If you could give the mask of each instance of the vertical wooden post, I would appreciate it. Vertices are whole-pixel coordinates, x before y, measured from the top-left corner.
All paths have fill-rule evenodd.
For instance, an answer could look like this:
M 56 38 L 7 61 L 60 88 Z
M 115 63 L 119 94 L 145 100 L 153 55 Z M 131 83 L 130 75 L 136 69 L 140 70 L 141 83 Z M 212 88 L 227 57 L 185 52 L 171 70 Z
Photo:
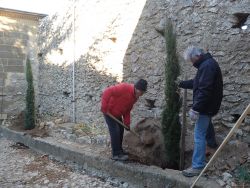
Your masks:
M 182 170 L 184 169 L 185 161 L 185 143 L 186 127 L 186 115 L 187 99 L 187 89 L 185 89 L 184 92 L 183 97 L 183 101 L 182 120 L 181 138 L 180 141 L 180 163 L 179 167 L 181 171 Z M 187 79 L 187 75 L 185 75 L 185 80 Z

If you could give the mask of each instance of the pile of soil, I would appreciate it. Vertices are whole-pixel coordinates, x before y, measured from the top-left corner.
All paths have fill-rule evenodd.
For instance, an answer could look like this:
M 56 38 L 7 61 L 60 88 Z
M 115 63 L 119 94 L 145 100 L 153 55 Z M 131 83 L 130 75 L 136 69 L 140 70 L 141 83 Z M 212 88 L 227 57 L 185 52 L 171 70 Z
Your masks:
M 34 137 L 48 137 L 49 135 L 49 128 L 48 130 L 45 126 L 43 129 L 40 129 L 37 125 L 34 129 L 30 130 L 26 130 L 25 127 L 25 116 L 24 112 L 20 112 L 22 113 L 18 114 L 16 118 L 12 120 L 9 127 L 8 128 L 12 130 L 23 132 L 24 132 Z
M 130 157 L 135 161 L 137 161 L 141 163 L 151 165 L 155 165 L 164 168 L 168 167 L 167 166 L 165 154 L 165 150 L 163 138 L 161 131 L 160 123 L 160 119 L 156 119 L 146 118 L 138 123 L 135 127 L 134 130 L 139 136 L 139 137 L 134 135 L 133 133 L 129 132 L 124 136 L 124 147 L 129 153 L 134 154 Z

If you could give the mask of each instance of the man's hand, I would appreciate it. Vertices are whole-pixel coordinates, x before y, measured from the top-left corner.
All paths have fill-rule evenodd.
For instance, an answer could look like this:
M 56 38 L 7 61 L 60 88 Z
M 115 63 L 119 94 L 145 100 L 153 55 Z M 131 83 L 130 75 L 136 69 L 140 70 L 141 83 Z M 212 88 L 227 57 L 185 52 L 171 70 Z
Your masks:
M 127 126 L 123 128 L 127 129 L 126 130 L 126 131 L 130 131 L 130 127 Z
M 189 116 L 192 121 L 196 122 L 198 120 L 199 116 L 199 112 L 195 111 L 192 109 L 190 109 L 189 112 Z

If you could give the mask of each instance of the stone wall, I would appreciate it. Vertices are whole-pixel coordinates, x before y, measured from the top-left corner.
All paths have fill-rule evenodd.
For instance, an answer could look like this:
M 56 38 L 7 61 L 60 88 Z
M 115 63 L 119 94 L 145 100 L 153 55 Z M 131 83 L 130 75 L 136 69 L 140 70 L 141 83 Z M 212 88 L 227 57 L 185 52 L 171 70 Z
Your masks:
M 165 1 L 161 0 L 133 1 L 135 0 L 99 1 L 95 0 L 88 4 L 79 1 L 74 5 L 70 1 L 65 5 L 65 9 L 44 21 L 41 27 L 40 48 L 41 53 L 39 86 L 41 98 L 40 111 L 42 115 L 67 116 L 74 120 L 73 113 L 75 108 L 76 121 L 103 124 L 103 119 L 100 112 L 100 96 L 103 88 L 120 81 L 133 82 L 140 78 L 148 79 L 149 85 L 148 92 L 138 102 L 133 110 L 133 125 L 145 117 L 159 117 L 163 106 L 164 90 L 164 66 L 166 55 L 164 38 L 162 34 L 166 18 L 171 18 L 177 32 L 178 51 L 180 55 L 180 63 L 183 70 L 181 77 L 186 73 L 190 79 L 196 71 L 191 65 L 182 61 L 181 54 L 188 45 L 195 43 L 209 50 L 221 66 L 224 79 L 224 97 L 220 113 L 216 116 L 216 120 L 230 126 L 235 121 L 234 117 L 241 113 L 250 101 L 249 93 L 250 83 L 249 71 L 250 63 L 249 49 L 250 17 L 247 17 L 250 12 L 250 5 L 248 0 L 236 1 L 222 1 L 216 0 L 210 1 L 190 0 Z M 145 107 L 145 99 L 155 100 L 155 109 L 149 109 Z M 249 27 L 245 30 L 241 30 L 240 18 L 245 18 L 245 24 Z M 75 77 L 73 86 L 73 64 L 75 64 Z M 191 93 L 189 93 L 189 104 L 191 97 Z M 75 92 L 73 97 L 73 87 Z
M 215 119 L 229 127 L 237 120 L 234 118 L 241 114 L 250 102 L 250 56 L 249 52 L 250 48 L 250 40 L 249 36 L 250 32 L 250 6 L 249 1 L 202 1 L 198 0 L 194 1 L 179 0 L 177 1 L 167 1 L 160 3 L 160 1 L 148 1 L 142 13 L 141 19 L 136 28 L 124 59 L 124 79 L 130 81 L 138 77 L 146 77 L 149 81 L 150 87 L 146 97 L 156 100 L 156 105 L 158 109 L 162 109 L 163 103 L 164 71 L 165 53 L 165 44 L 163 36 L 160 35 L 164 30 L 164 26 L 166 22 L 166 18 L 170 18 L 175 26 L 177 37 L 178 49 L 180 56 L 180 62 L 183 71 L 181 77 L 183 79 L 186 72 L 188 78 L 192 78 L 196 70 L 189 64 L 184 62 L 181 56 L 185 48 L 192 44 L 196 44 L 208 50 L 220 64 L 222 70 L 224 83 L 224 96 L 220 112 Z M 143 104 L 135 109 L 140 118 L 150 115 L 145 109 Z M 245 23 L 249 27 L 245 30 L 241 29 L 239 22 L 240 15 L 246 18 Z M 189 92 L 189 107 L 190 105 L 192 96 Z
M 81 122 L 103 126 L 103 118 L 100 109 L 100 100 L 103 89 L 109 86 L 121 81 L 123 76 L 123 58 L 135 27 L 145 2 L 143 1 L 120 0 L 116 1 L 110 0 L 102 1 L 94 0 L 87 4 L 81 1 L 77 1 L 75 5 L 70 1 L 65 1 L 65 8 L 44 20 L 40 28 L 40 51 L 41 55 L 40 62 L 40 72 L 39 85 L 41 102 L 39 110 L 43 118 L 60 117 L 74 121 Z M 73 78 L 73 69 L 75 70 L 74 79 Z
M 34 77 L 34 83 L 37 91 L 38 64 L 37 57 L 37 38 L 38 18 L 43 15 L 31 14 L 24 12 L 1 8 L 0 11 L 0 93 L 0 97 L 1 115 L 2 113 L 5 119 L 7 114 L 9 118 L 18 114 L 25 109 L 26 82 L 25 71 L 25 65 L 28 54 L 29 55 L 32 65 Z

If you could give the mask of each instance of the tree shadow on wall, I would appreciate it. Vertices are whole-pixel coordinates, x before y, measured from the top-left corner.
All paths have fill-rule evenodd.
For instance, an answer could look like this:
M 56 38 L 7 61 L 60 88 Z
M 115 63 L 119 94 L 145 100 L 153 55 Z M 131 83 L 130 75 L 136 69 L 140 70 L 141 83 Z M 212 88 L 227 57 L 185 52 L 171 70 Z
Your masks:
M 68 7 L 67 11 L 66 12 L 63 16 L 59 16 L 58 14 L 53 15 L 50 19 L 50 17 L 45 17 L 42 21 L 39 27 L 40 28 L 39 35 L 39 40 L 38 44 L 40 48 L 40 56 L 44 56 L 48 53 L 53 49 L 58 48 L 63 41 L 72 34 L 73 30 L 73 21 L 74 17 L 72 7 Z M 69 20 L 73 20 L 70 23 Z M 56 26 L 55 23 L 59 23 Z
M 45 31 L 41 33 L 40 40 L 41 51 L 43 54 L 39 57 L 40 65 L 40 81 L 39 86 L 41 98 L 40 107 L 40 113 L 51 116 L 62 116 L 66 113 L 72 120 L 73 92 L 72 90 L 73 86 L 73 71 L 73 62 L 64 62 L 61 66 L 46 63 L 46 59 L 44 57 L 54 49 L 57 49 L 60 44 L 68 37 L 73 34 L 72 28 L 73 24 L 72 22 L 68 23 L 69 19 L 73 21 L 72 7 L 70 7 L 64 17 L 60 18 L 58 15 L 54 15 L 50 20 L 45 20 L 41 26 L 41 29 Z M 95 39 L 86 52 L 86 53 L 75 60 L 75 90 L 76 122 L 94 122 L 103 117 L 100 111 L 100 106 L 101 94 L 104 88 L 117 83 L 116 78 L 110 74 L 108 74 L 104 71 L 97 71 L 95 65 L 101 62 L 101 58 L 94 54 L 104 54 L 108 52 L 98 49 L 99 42 L 100 44 L 103 39 L 109 39 L 109 34 L 110 28 L 107 29 L 102 35 Z M 54 22 L 59 22 L 60 19 L 61 21 L 59 25 L 55 27 Z
M 93 63 L 100 61 L 97 56 L 92 56 L 87 53 L 75 61 L 75 75 L 74 79 L 75 87 L 75 104 L 76 122 L 82 122 L 93 123 L 102 121 L 102 115 L 100 111 L 100 104 L 101 94 L 104 88 L 105 88 L 116 83 L 116 78 L 111 75 L 108 75 L 103 72 L 97 71 Z M 39 85 L 40 95 L 39 111 L 42 118 L 60 118 L 66 116 L 70 117 L 71 122 L 72 121 L 73 111 L 73 64 L 68 65 L 67 66 L 68 62 L 64 62 L 61 66 L 56 65 L 43 63 L 42 68 L 40 71 L 40 81 Z

